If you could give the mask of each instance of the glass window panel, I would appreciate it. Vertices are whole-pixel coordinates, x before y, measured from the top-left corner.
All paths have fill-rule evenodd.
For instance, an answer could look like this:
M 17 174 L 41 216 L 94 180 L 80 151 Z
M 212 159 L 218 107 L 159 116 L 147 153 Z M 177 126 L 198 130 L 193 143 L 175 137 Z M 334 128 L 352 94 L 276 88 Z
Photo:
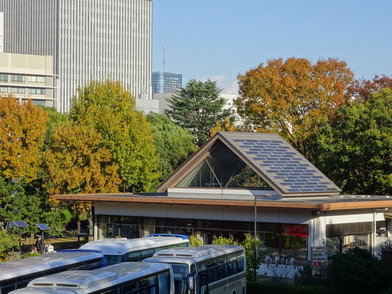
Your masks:
M 21 83 L 25 82 L 25 76 L 21 75 L 11 75 L 11 81 L 14 82 Z
M 25 93 L 25 89 L 23 88 L 11 88 L 11 92 L 13 93 L 17 93 L 22 94 L 20 93 Z
M 0 81 L 3 82 L 8 82 L 8 74 L 0 74 Z

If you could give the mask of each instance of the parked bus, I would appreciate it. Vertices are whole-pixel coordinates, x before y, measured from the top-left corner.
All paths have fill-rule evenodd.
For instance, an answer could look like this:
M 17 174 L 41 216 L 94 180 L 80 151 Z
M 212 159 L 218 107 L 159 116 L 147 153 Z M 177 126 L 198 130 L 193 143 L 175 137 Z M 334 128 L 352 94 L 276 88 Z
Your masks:
M 160 251 L 155 253 L 153 257 L 146 259 L 142 262 L 165 263 L 172 265 L 174 276 L 176 294 L 219 294 L 223 293 L 236 294 L 246 294 L 246 266 L 244 249 L 242 246 L 228 245 L 206 245 L 206 246 L 183 248 L 174 248 Z
M 99 268 L 105 265 L 104 262 L 103 254 L 98 252 L 77 250 L 68 251 L 46 254 L 8 262 L 0 263 L 0 293 L 3 294 L 16 289 L 24 287 L 32 280 L 39 277 L 64 271 L 71 269 L 94 269 Z
M 110 265 L 128 261 L 140 261 L 148 257 L 152 257 L 154 253 L 160 250 L 176 247 L 185 247 L 189 246 L 189 238 L 184 235 L 158 234 L 153 234 L 143 238 L 132 239 L 120 238 L 111 238 L 94 241 L 89 242 L 79 248 L 85 250 L 94 250 L 102 252 L 104 256 L 106 264 Z
M 131 294 L 174 294 L 174 283 L 172 270 L 169 264 L 164 264 L 144 263 L 138 262 L 126 262 L 90 271 L 76 270 L 68 271 L 36 279 L 30 282 L 26 288 L 10 292 L 13 294 L 18 294 L 29 293 L 33 294 L 56 293 L 66 294 L 71 293 L 77 294 L 78 293 L 123 294 L 127 293 Z

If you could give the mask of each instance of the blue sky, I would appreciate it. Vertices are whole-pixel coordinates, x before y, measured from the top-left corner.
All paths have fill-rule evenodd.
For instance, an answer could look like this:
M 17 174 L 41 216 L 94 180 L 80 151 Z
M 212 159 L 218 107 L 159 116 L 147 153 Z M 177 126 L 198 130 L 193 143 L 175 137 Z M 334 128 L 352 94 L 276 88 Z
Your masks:
M 196 0 L 153 0 L 153 71 L 163 71 L 163 46 L 166 46 L 166 71 L 183 75 L 183 87 L 191 79 L 205 80 L 208 78 L 217 82 L 223 93 L 237 93 L 236 78 L 238 74 L 244 74 L 249 70 L 270 59 L 295 57 L 308 59 L 313 62 L 331 57 L 346 61 L 356 78 L 372 79 L 376 74 L 392 76 L 392 0 L 328 0 Z

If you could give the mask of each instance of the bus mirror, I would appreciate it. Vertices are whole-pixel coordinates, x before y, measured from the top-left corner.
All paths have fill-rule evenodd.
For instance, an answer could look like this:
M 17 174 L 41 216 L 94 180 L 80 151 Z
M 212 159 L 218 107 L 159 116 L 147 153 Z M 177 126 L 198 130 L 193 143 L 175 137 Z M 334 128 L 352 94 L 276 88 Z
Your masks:
M 194 276 L 192 275 L 190 276 L 188 276 L 187 281 L 188 290 L 193 291 L 194 289 Z

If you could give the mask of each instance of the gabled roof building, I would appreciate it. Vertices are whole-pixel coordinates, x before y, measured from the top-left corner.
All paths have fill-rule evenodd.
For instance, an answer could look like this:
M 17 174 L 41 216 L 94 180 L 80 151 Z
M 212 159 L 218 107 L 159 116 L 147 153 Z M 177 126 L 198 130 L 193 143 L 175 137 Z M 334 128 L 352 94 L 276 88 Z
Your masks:
M 255 234 L 262 242 L 262 246 L 271 248 L 273 255 L 285 258 L 293 257 L 298 262 L 316 261 L 312 252 L 317 249 L 330 255 L 338 251 L 342 252 L 354 246 L 368 249 L 376 255 L 378 247 L 389 237 L 392 200 L 389 196 L 343 195 L 338 187 L 280 136 L 272 134 L 235 132 L 218 132 L 185 162 L 165 181 L 161 184 L 156 193 L 140 194 L 121 193 L 117 194 L 99 194 L 55 195 L 55 199 L 67 201 L 93 201 L 95 205 L 94 239 L 119 236 L 128 238 L 145 236 L 151 233 L 177 233 L 197 236 L 207 244 L 211 243 L 214 235 L 243 240 L 244 233 Z

